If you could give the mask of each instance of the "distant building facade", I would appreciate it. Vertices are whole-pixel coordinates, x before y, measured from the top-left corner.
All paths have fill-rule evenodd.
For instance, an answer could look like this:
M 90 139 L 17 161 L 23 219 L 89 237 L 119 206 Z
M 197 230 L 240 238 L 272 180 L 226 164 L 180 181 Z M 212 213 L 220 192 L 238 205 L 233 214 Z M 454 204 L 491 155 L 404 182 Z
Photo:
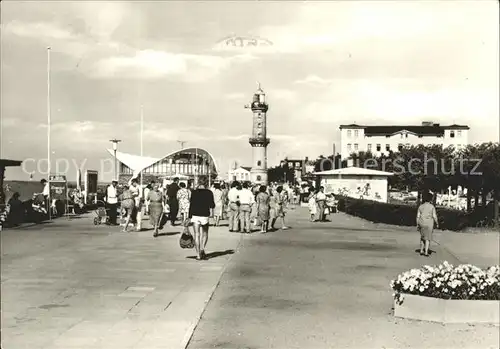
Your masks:
M 311 165 L 308 157 L 303 158 L 305 159 L 287 159 L 283 160 L 280 162 L 280 166 L 288 166 L 288 168 L 293 169 L 295 177 L 295 179 L 299 181 L 308 173 L 312 173 L 314 170 L 314 165 Z
M 239 166 L 239 167 L 229 170 L 228 175 L 228 180 L 232 182 L 233 181 L 238 181 L 243 182 L 252 180 L 251 173 L 251 167 Z
M 444 126 L 431 122 L 422 122 L 422 125 L 384 126 L 372 126 L 352 124 L 340 126 L 341 136 L 341 146 L 340 153 L 343 159 L 348 158 L 352 153 L 365 152 L 369 151 L 376 156 L 387 155 L 390 151 L 397 152 L 406 146 L 429 145 L 441 145 L 444 147 L 452 146 L 458 149 L 465 147 L 468 143 L 468 132 L 470 128 L 464 125 L 456 125 Z

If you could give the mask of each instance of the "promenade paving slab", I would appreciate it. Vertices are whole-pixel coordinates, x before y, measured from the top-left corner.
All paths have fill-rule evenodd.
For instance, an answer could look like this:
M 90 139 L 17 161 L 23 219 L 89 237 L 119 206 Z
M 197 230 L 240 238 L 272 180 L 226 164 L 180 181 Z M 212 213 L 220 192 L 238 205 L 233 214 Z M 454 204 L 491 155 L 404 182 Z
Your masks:
M 445 260 L 457 264 L 464 259 L 457 249 L 446 245 L 471 246 L 473 239 L 444 232 L 435 234 L 440 244 L 432 244 L 434 252 L 429 259 L 415 253 L 419 243 L 419 235 L 414 228 L 385 227 L 340 213 L 332 216 L 332 223 L 309 223 L 307 209 L 300 208 L 290 213 L 289 220 L 291 230 L 249 236 L 243 241 L 240 253 L 233 258 L 202 317 L 188 346 L 192 349 L 221 348 L 465 348 L 500 348 L 500 328 L 494 325 L 470 325 L 466 324 L 448 325 L 395 318 L 393 314 L 393 298 L 389 283 L 400 273 L 423 264 L 438 264 Z M 483 252 L 476 249 L 477 258 Z M 471 255 L 470 261 L 480 260 Z
M 216 257 L 200 262 L 193 259 L 194 250 L 181 250 L 178 244 L 181 227 L 166 227 L 161 236 L 154 240 L 151 230 L 125 233 L 121 232 L 120 227 L 94 226 L 91 215 L 71 219 L 61 218 L 42 225 L 6 230 L 1 233 L 2 263 L 1 268 L 2 348 L 58 349 L 63 348 L 101 348 L 105 349 L 124 348 L 163 348 L 176 349 L 185 347 L 228 262 L 238 250 L 242 235 L 230 234 L 225 227 L 211 227 L 207 252 L 217 252 Z

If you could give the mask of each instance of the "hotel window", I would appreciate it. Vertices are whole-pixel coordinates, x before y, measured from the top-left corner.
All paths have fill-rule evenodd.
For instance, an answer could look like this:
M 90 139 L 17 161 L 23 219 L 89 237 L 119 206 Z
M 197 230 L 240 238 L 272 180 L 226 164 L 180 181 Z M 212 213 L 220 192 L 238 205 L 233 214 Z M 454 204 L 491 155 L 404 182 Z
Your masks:
M 351 130 L 347 130 L 347 137 L 351 137 L 352 135 L 352 131 Z
M 368 144 L 367 146 L 367 150 L 370 151 L 371 151 L 372 147 L 372 144 Z
M 359 130 L 355 130 L 354 132 L 354 136 L 357 138 L 359 135 Z
M 390 151 L 390 144 L 386 144 L 386 148 L 385 146 L 386 151 Z
M 454 138 L 455 137 L 455 133 L 452 129 L 452 131 L 450 131 L 450 138 Z
M 347 144 L 347 150 L 350 151 L 351 151 L 351 144 Z
M 381 151 L 381 144 L 377 144 L 376 147 L 376 151 L 379 152 Z
M 403 144 L 398 144 L 398 149 L 400 152 L 403 148 Z
M 457 137 L 461 137 L 461 130 L 457 130 Z
M 354 144 L 354 150 L 358 150 L 358 144 Z

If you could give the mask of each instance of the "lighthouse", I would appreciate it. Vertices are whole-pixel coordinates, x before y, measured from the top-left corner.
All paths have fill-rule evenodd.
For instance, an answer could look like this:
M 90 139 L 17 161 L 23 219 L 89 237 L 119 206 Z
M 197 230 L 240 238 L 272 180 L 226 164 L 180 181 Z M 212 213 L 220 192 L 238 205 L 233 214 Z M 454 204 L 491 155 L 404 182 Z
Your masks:
M 250 175 L 252 183 L 257 183 L 267 185 L 268 180 L 267 171 L 267 147 L 271 140 L 267 136 L 266 114 L 268 110 L 268 105 L 266 102 L 266 97 L 264 92 L 261 88 L 258 82 L 258 90 L 254 93 L 252 103 L 244 107 L 251 109 L 253 114 L 252 125 L 252 135 L 249 140 L 250 145 L 252 146 L 253 160 Z

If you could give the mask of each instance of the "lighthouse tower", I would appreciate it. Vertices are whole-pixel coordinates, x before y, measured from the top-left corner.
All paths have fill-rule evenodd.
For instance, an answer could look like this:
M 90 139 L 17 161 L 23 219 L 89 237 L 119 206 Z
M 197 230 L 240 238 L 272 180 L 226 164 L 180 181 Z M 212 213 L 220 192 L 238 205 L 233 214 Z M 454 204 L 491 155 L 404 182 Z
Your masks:
M 264 91 L 260 87 L 260 82 L 258 85 L 258 89 L 253 96 L 251 104 L 246 106 L 246 108 L 251 108 L 253 115 L 253 120 L 252 135 L 249 141 L 253 151 L 253 163 L 251 169 L 251 182 L 256 183 L 267 185 L 268 180 L 267 171 L 267 147 L 271 140 L 267 136 L 266 114 L 268 110 L 268 105 L 266 102 Z

